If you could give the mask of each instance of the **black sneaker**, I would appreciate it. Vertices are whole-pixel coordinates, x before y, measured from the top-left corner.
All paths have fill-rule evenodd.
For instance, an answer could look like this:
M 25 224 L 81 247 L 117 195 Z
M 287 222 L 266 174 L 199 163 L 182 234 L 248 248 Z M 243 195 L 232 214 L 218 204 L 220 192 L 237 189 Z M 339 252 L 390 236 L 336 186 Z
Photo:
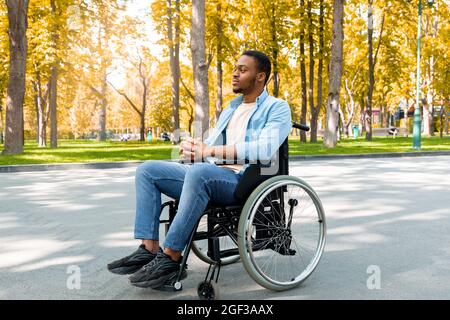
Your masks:
M 174 280 L 180 269 L 180 263 L 182 259 L 178 262 L 173 261 L 170 256 L 162 252 L 158 252 L 155 259 L 150 262 L 144 266 L 138 271 L 129 277 L 130 283 L 135 286 L 145 288 L 149 287 L 155 289 L 156 289 L 164 285 L 169 284 L 169 282 Z M 186 278 L 187 274 L 184 268 L 181 279 Z
M 113 273 L 122 275 L 134 273 L 153 260 L 157 255 L 152 253 L 146 249 L 144 244 L 141 244 L 137 250 L 130 255 L 123 258 L 115 261 L 107 265 L 108 270 Z M 162 248 L 159 248 L 159 251 L 162 252 Z

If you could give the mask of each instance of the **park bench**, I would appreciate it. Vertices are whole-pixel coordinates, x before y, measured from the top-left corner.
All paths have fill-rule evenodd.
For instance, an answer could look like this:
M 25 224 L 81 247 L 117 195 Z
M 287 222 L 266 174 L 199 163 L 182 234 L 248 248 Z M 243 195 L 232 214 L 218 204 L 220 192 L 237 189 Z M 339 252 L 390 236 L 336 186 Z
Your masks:
M 406 136 L 408 136 L 408 130 L 405 128 L 391 127 L 387 128 L 386 127 L 382 128 L 373 128 L 372 131 L 372 135 L 375 136 L 384 136 L 388 137 L 391 136 L 394 138 L 399 135 Z

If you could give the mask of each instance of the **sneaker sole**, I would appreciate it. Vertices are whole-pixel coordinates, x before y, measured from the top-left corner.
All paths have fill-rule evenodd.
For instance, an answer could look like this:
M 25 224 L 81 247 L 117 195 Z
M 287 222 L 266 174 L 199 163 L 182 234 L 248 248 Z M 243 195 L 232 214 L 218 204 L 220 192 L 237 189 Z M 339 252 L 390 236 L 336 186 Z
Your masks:
M 142 266 L 138 266 L 140 267 L 120 267 L 112 269 L 108 269 L 109 272 L 120 275 L 127 275 L 132 274 L 136 272 L 142 268 Z
M 178 271 L 176 271 L 160 277 L 156 279 L 147 281 L 139 282 L 130 282 L 131 285 L 142 288 L 149 288 L 156 289 L 164 285 L 170 285 L 171 282 L 174 281 L 178 273 Z M 185 279 L 187 276 L 187 272 L 185 269 L 182 273 L 181 278 L 180 280 Z

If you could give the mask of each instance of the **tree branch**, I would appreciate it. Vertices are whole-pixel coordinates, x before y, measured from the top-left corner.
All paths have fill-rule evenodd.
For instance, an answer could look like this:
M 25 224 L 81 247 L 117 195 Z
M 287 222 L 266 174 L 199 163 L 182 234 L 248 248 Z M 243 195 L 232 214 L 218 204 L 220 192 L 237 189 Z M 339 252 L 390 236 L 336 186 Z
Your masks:
M 195 102 L 195 97 L 186 85 L 181 77 L 180 76 L 180 81 L 183 86 L 192 100 Z
M 107 82 L 117 93 L 125 98 L 130 105 L 138 114 L 140 117 L 142 114 L 142 113 L 136 106 L 129 98 L 125 93 L 120 91 L 116 88 L 114 86 L 111 82 L 107 80 Z

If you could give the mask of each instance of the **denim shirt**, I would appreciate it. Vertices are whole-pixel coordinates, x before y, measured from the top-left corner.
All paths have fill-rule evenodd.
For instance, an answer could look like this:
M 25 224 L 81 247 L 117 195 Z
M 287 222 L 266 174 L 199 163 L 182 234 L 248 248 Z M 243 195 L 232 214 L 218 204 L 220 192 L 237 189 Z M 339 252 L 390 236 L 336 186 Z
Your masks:
M 251 162 L 262 161 L 270 161 L 289 134 L 291 130 L 292 126 L 291 110 L 287 102 L 269 95 L 267 91 L 263 90 L 261 94 L 256 100 L 256 106 L 250 115 L 246 130 L 245 141 L 236 144 L 237 160 L 243 160 L 247 159 Z M 204 142 L 207 146 L 225 145 L 225 130 L 235 110 L 240 106 L 243 101 L 242 95 L 231 101 L 229 107 L 224 109 L 220 115 L 215 128 L 213 128 L 208 137 Z M 207 157 L 206 161 L 213 163 L 217 158 Z M 242 174 L 248 166 L 246 163 L 238 174 Z

